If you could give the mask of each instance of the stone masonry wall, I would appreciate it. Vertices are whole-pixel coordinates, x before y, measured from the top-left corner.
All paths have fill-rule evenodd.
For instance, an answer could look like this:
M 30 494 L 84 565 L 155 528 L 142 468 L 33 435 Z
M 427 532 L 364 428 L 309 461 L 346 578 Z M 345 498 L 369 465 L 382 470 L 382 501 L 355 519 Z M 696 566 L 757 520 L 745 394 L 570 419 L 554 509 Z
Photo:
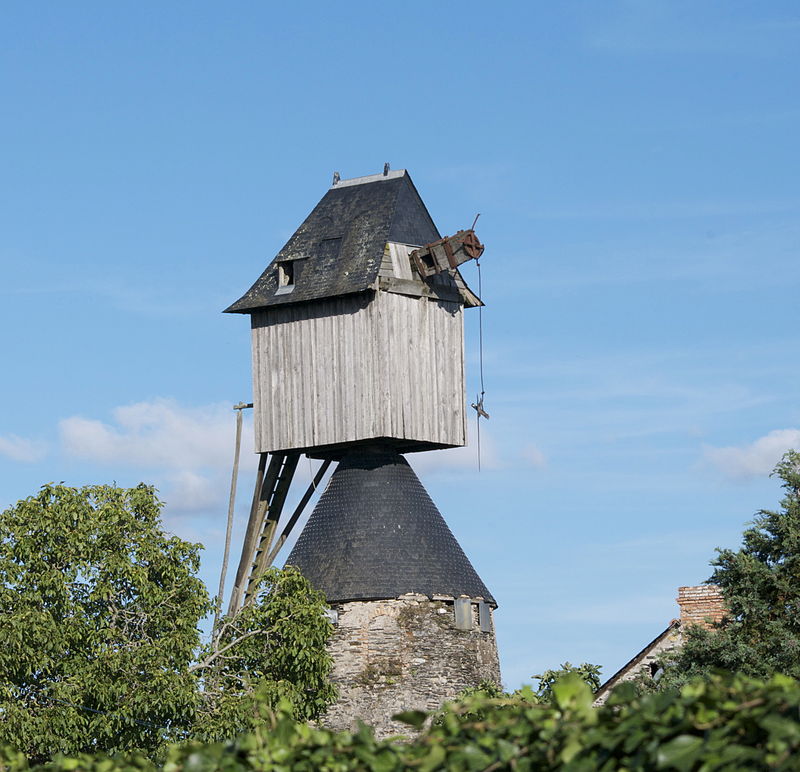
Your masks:
M 649 671 L 652 676 L 660 657 L 669 651 L 682 646 L 686 629 L 691 625 L 698 625 L 707 629 L 724 618 L 726 609 L 722 593 L 718 585 L 679 586 L 677 601 L 680 608 L 680 620 L 673 620 L 665 632 L 651 643 L 601 686 L 596 695 L 595 705 L 603 704 L 616 684 L 636 678 L 640 673 Z
M 408 726 L 390 720 L 393 714 L 408 709 L 434 710 L 466 688 L 476 686 L 483 680 L 500 683 L 499 663 L 494 632 L 481 632 L 478 624 L 477 605 L 473 605 L 473 629 L 468 631 L 456 629 L 453 601 L 431 600 L 425 596 L 409 594 L 390 600 L 349 602 L 336 607 L 338 621 L 329 646 L 334 662 L 332 677 L 340 692 L 339 700 L 326 715 L 323 723 L 334 729 L 352 729 L 358 718 L 374 727 L 379 737 L 410 732 Z
M 604 704 L 617 684 L 635 679 L 641 674 L 653 676 L 658 666 L 658 660 L 665 654 L 681 646 L 683 641 L 680 622 L 673 620 L 662 636 L 643 650 L 640 654 L 628 663 L 610 679 L 600 687 L 595 696 L 594 706 L 598 706 Z

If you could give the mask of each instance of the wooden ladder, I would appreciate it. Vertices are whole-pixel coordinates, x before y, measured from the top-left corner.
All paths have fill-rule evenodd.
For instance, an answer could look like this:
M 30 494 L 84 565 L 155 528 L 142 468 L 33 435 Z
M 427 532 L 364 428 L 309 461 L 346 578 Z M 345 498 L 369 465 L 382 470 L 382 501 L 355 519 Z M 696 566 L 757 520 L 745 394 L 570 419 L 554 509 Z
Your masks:
M 228 611 L 231 616 L 242 606 L 250 601 L 270 563 L 272 556 L 270 548 L 292 479 L 300 457 L 299 452 L 263 454 L 260 457 L 253 500 L 234 586 Z M 266 458 L 271 455 L 268 465 Z

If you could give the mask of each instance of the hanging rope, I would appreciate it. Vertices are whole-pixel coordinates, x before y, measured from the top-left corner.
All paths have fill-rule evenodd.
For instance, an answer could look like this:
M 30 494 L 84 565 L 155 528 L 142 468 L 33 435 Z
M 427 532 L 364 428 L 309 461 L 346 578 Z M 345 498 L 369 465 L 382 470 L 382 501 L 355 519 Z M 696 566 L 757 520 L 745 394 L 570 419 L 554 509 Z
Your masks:
M 483 306 L 482 303 L 479 307 L 479 365 L 481 392 L 480 393 L 481 398 L 478 404 L 482 407 L 483 401 L 483 397 L 485 393 L 484 384 L 483 350 L 482 312 Z M 479 297 L 482 297 L 482 285 L 481 268 L 480 263 L 476 261 L 478 273 Z
M 477 457 L 478 471 L 481 471 L 481 447 L 480 418 L 488 419 L 489 415 L 484 408 L 484 397 L 485 393 L 484 378 L 483 353 L 483 338 L 482 315 L 483 304 L 481 300 L 478 313 L 479 329 L 479 359 L 480 393 L 476 398 L 476 402 L 470 406 L 476 411 L 477 443 Z M 482 284 L 481 267 L 479 259 L 476 259 L 476 263 L 478 275 L 478 299 L 482 298 Z M 476 215 L 475 222 L 476 222 L 480 215 Z

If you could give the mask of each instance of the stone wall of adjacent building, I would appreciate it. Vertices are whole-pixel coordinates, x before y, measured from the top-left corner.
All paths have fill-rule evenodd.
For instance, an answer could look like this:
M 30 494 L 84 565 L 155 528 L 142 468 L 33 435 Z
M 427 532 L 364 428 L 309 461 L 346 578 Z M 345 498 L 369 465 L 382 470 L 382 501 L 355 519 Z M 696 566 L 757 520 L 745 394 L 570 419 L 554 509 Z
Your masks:
M 641 674 L 653 676 L 657 673 L 659 659 L 666 653 L 683 645 L 685 632 L 689 626 L 696 625 L 709 629 L 724 618 L 726 611 L 724 599 L 719 586 L 711 584 L 696 586 L 679 586 L 677 601 L 680 608 L 680 619 L 671 621 L 666 629 L 605 682 L 596 693 L 595 705 L 603 704 L 615 686 L 619 683 L 637 678 Z
M 324 724 L 335 729 L 352 729 L 359 718 L 374 727 L 379 737 L 409 732 L 408 726 L 391 720 L 392 715 L 408 709 L 434 710 L 466 688 L 477 686 L 484 680 L 500 684 L 499 662 L 493 624 L 491 632 L 481 632 L 476 604 L 472 605 L 473 623 L 471 630 L 456 629 L 453 600 L 431 600 L 425 596 L 408 594 L 391 600 L 349 602 L 335 607 L 338 617 L 330 645 L 334 663 L 332 677 L 340 692 L 340 698 L 325 717 Z
M 670 651 L 681 646 L 683 641 L 680 621 L 672 620 L 667 628 L 657 637 L 602 685 L 595 694 L 595 707 L 604 704 L 614 687 L 623 682 L 633 680 L 642 675 L 654 677 L 659 669 L 658 660 Z

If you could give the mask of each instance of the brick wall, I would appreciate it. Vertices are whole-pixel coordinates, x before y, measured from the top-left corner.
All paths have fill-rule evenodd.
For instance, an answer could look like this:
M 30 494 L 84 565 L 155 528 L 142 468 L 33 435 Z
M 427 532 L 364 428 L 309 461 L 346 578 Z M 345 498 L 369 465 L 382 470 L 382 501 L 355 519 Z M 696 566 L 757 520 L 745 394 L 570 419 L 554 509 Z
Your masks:
M 710 629 L 712 623 L 721 621 L 726 611 L 723 597 L 719 587 L 715 585 L 702 585 L 700 586 L 687 586 L 679 587 L 677 601 L 680 607 L 680 620 L 682 625 L 696 624 Z

